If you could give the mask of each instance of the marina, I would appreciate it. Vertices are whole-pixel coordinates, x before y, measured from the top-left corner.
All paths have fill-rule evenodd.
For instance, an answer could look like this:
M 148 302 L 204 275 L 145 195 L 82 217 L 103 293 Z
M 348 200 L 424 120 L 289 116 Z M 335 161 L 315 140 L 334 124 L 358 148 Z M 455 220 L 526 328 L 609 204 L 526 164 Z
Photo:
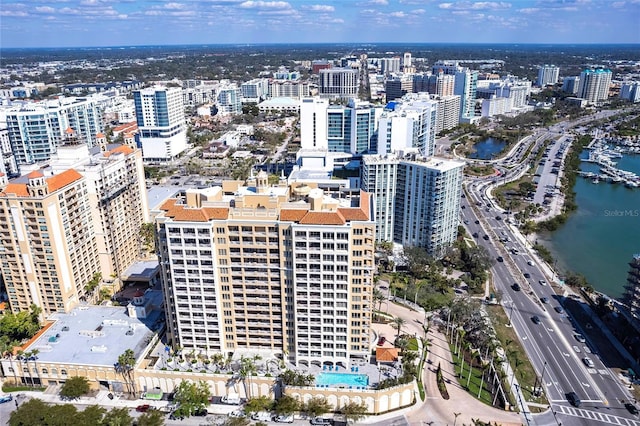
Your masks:
M 612 160 L 622 158 L 625 154 L 633 154 L 636 153 L 620 146 L 612 148 L 599 139 L 594 139 L 594 141 L 589 147 L 590 152 L 587 158 L 583 158 L 582 161 L 597 164 L 599 167 L 599 172 L 587 171 L 581 171 L 577 173 L 583 178 L 591 179 L 592 183 L 597 184 L 603 181 L 616 184 L 622 184 L 628 188 L 633 189 L 640 187 L 640 177 L 636 173 L 618 168 L 616 162 Z

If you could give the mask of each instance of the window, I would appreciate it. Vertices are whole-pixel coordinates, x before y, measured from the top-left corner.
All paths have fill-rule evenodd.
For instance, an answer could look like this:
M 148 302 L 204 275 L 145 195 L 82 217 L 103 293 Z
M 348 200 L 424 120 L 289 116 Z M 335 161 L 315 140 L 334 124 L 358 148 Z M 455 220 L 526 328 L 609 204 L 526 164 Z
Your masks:
M 63 375 L 67 375 L 67 373 L 66 369 L 61 369 L 60 374 Z

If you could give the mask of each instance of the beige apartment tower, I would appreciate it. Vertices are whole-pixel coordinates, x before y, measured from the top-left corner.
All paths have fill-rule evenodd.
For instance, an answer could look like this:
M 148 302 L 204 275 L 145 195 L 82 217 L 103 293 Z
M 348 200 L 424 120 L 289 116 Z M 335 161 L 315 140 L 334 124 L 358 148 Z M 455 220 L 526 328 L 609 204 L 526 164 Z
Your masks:
M 374 261 L 375 226 L 370 195 L 362 191 L 341 193 L 339 198 L 330 197 L 320 189 L 306 184 L 288 184 L 283 178 L 278 186 L 269 186 L 264 171 L 248 179 L 246 186 L 240 181 L 226 181 L 219 187 L 187 191 L 184 197 L 167 200 L 156 220 L 170 339 L 175 346 L 205 354 L 224 353 L 280 355 L 299 366 L 324 363 L 339 364 L 346 368 L 353 359 L 369 359 Z
M 87 285 L 99 272 L 104 280 L 121 273 L 137 259 L 140 251 L 140 226 L 149 219 L 140 151 L 126 146 L 112 146 L 101 151 L 97 147 L 91 155 L 85 144 L 72 144 L 60 148 L 49 164 L 8 182 L 4 180 L 0 186 L 0 257 L 2 277 L 6 286 L 12 311 L 27 310 L 32 303 L 40 306 L 46 315 L 56 312 L 69 312 L 82 301 L 91 302 L 99 289 L 86 289 Z

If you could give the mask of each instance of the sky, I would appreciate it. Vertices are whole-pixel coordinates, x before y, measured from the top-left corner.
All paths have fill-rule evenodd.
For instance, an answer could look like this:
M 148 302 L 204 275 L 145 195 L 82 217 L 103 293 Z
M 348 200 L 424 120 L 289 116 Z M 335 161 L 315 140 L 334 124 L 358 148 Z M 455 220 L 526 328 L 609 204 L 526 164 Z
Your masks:
M 0 48 L 21 47 L 86 47 L 136 45 L 301 43 L 580 43 L 640 43 L 640 0 L 515 0 L 493 1 L 452 0 L 130 0 L 0 0 Z

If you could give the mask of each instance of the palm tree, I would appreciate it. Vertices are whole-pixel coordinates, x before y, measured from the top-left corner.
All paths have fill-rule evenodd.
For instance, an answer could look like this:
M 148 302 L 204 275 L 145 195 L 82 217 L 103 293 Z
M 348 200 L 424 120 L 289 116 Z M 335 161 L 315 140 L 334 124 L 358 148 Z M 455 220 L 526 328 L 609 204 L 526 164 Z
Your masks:
M 39 383 L 41 386 L 41 380 L 39 375 L 39 371 L 37 367 L 37 355 L 39 354 L 39 350 L 38 349 L 34 349 L 30 351 L 29 355 L 28 360 L 33 360 L 34 364 L 34 368 L 35 368 Z M 33 382 L 33 376 L 32 378 L 32 384 Z
M 22 362 L 24 358 L 25 360 L 26 354 L 21 348 L 20 350 L 18 350 L 16 354 L 18 359 L 22 377 L 23 377 L 23 381 L 26 385 L 27 381 L 27 376 L 25 375 L 24 368 Z M 28 370 L 28 361 L 27 363 L 27 372 Z
M 251 381 L 250 376 L 256 372 L 256 367 L 254 361 L 250 358 L 246 358 L 242 355 L 240 360 L 241 364 L 238 372 L 239 376 L 243 383 L 245 390 L 245 394 L 247 399 L 251 399 Z M 249 386 L 247 386 L 247 377 L 249 380 Z
M 378 305 L 378 311 L 382 310 L 381 309 L 381 305 L 385 298 L 384 294 L 377 288 L 374 288 L 373 291 L 372 296 L 374 304 L 377 303 Z
M 397 333 L 396 340 L 400 335 L 402 327 L 406 324 L 406 320 L 400 317 L 394 317 L 391 322 L 392 322 L 391 326 L 395 329 L 397 330 Z
M 133 350 L 128 349 L 118 357 L 118 361 L 115 365 L 116 372 L 122 374 L 130 394 L 135 394 L 135 383 L 133 379 L 133 369 L 135 365 L 136 359 Z

